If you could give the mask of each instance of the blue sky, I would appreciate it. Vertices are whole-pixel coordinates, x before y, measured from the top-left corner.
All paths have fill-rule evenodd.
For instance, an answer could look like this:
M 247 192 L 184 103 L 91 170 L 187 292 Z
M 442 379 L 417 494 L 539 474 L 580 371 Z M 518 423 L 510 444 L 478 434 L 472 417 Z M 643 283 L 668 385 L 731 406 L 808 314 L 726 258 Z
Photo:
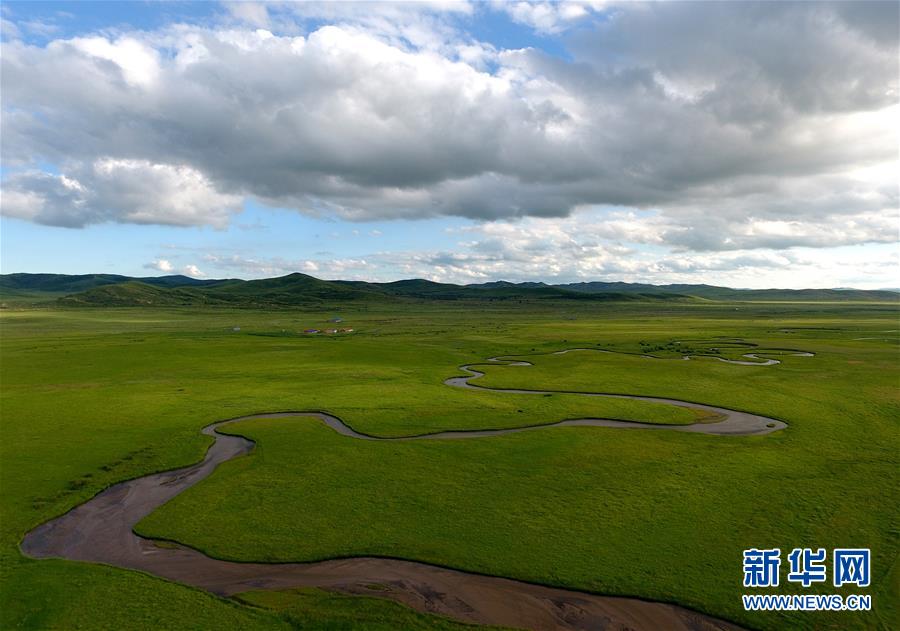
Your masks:
M 78 229 L 46 226 L 11 218 L 0 218 L 3 234 L 2 264 L 4 273 L 19 271 L 58 273 L 110 273 L 140 276 L 155 276 L 165 272 L 153 264 L 161 259 L 174 263 L 173 273 L 181 273 L 184 266 L 194 264 L 201 268 L 211 254 L 224 259 L 238 257 L 244 264 L 239 267 L 218 266 L 224 270 L 215 277 L 265 277 L 287 273 L 288 269 L 302 270 L 304 261 L 322 261 L 320 270 L 303 270 L 324 277 L 340 278 L 342 268 L 329 268 L 328 260 L 351 260 L 383 252 L 408 249 L 411 243 L 425 243 L 447 249 L 454 247 L 455 241 L 450 231 L 468 222 L 455 218 L 438 218 L 407 222 L 348 222 L 311 217 L 289 211 L 266 208 L 250 201 L 243 212 L 226 228 L 153 226 L 106 223 Z M 395 280 L 388 273 L 384 280 Z M 287 266 L 277 267 L 282 260 Z
M 702 282 L 739 286 L 896 286 L 900 224 L 897 188 L 897 39 L 888 24 L 897 8 L 885 3 L 775 5 L 587 3 L 299 4 L 155 2 L 5 2 L 3 8 L 1 268 L 3 272 L 118 273 L 132 275 L 184 273 L 201 277 L 266 277 L 301 271 L 325 278 L 384 280 L 413 277 L 463 283 L 492 280 Z M 792 66 L 779 62 L 781 49 L 794 55 Z

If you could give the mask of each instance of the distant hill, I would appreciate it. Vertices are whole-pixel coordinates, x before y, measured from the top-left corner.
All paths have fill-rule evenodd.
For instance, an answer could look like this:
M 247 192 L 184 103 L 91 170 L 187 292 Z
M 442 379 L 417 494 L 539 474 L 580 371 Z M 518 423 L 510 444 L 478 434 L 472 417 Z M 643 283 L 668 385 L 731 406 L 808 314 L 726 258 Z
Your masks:
M 129 280 L 123 283 L 103 285 L 62 297 L 57 300 L 62 304 L 73 306 L 107 306 L 111 307 L 132 306 L 186 306 L 206 304 L 212 304 L 203 294 L 192 290 L 178 287 L 164 287 L 156 286 L 135 280 Z
M 190 287 L 219 285 L 235 281 L 237 279 L 221 279 L 217 280 L 209 279 L 198 279 L 182 275 L 168 275 L 156 277 L 138 277 L 135 280 L 148 284 L 163 287 Z
M 132 277 L 110 274 L 88 274 L 82 275 L 13 273 L 0 275 L 0 293 L 9 292 L 31 293 L 35 292 L 67 294 L 82 291 L 101 286 L 119 284 L 132 281 L 138 281 L 151 285 L 165 287 L 198 286 L 219 284 L 227 281 L 197 279 L 182 275 L 172 275 L 153 277 Z
M 321 305 L 348 302 L 373 302 L 388 303 L 428 301 L 519 301 L 554 300 L 590 302 L 650 300 L 654 301 L 693 300 L 676 294 L 647 296 L 638 294 L 576 292 L 545 285 L 523 286 L 507 283 L 493 287 L 465 286 L 414 279 L 385 283 L 372 283 L 357 281 L 325 281 L 298 272 L 281 277 L 256 280 L 228 280 L 181 284 L 176 280 L 164 283 L 124 277 L 122 282 L 101 285 L 60 297 L 57 303 L 70 306 L 186 306 L 195 305 L 248 307 Z
M 438 300 L 491 300 L 546 299 L 573 300 L 634 300 L 637 296 L 606 292 L 589 296 L 581 292 L 574 292 L 563 288 L 550 286 L 542 283 L 525 283 L 517 284 L 504 282 L 481 284 L 459 285 L 435 282 L 423 279 L 410 279 L 381 284 L 373 283 L 366 284 L 370 290 L 392 296 Z M 672 295 L 666 298 L 684 298 Z
M 22 302 L 56 300 L 59 305 L 80 306 L 186 306 L 199 305 L 239 307 L 321 305 L 344 302 L 465 301 L 479 302 L 502 301 L 586 301 L 591 302 L 678 301 L 683 302 L 701 300 L 726 301 L 900 301 L 900 294 L 889 290 L 869 291 L 849 289 L 759 290 L 737 289 L 701 284 L 681 284 L 659 285 L 617 282 L 589 282 L 554 285 L 537 282 L 514 283 L 505 281 L 460 285 L 413 279 L 384 283 L 319 279 L 305 274 L 295 273 L 280 277 L 247 281 L 238 279 L 202 280 L 180 275 L 141 277 L 101 274 L 19 274 L 0 275 L 0 298 Z
M 285 277 L 250 281 L 236 280 L 215 281 L 198 284 L 193 283 L 185 285 L 157 283 L 153 284 L 137 279 L 115 284 L 96 287 L 59 298 L 58 303 L 71 306 L 189 306 L 194 305 L 235 306 L 299 305 L 320 303 L 327 301 L 342 301 L 368 299 L 379 295 L 344 287 L 302 274 L 292 274 Z
M 738 289 L 702 284 L 680 284 L 658 285 L 617 282 L 584 282 L 556 285 L 567 290 L 588 293 L 618 292 L 625 293 L 660 294 L 678 294 L 713 300 L 732 301 L 893 301 L 898 300 L 898 294 L 889 290 L 823 289 Z
M 126 282 L 133 279 L 125 276 L 106 274 L 70 275 L 60 274 L 37 274 L 16 273 L 0 275 L 0 292 L 10 291 L 19 292 L 71 293 L 85 290 L 99 286 Z
M 298 304 L 325 301 L 353 301 L 377 299 L 380 295 L 366 288 L 358 288 L 338 282 L 325 281 L 300 273 L 294 273 L 281 277 L 249 281 L 233 280 L 211 287 L 203 288 L 202 293 L 214 300 L 236 304 Z

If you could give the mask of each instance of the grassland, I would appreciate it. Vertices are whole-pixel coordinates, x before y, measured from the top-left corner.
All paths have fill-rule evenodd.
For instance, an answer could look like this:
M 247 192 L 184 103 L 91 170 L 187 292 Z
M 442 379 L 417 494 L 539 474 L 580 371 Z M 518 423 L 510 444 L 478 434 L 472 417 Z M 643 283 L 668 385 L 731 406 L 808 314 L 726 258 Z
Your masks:
M 114 481 L 198 460 L 208 443 L 197 430 L 213 420 L 266 410 L 319 409 L 337 415 L 358 430 L 387 437 L 448 429 L 526 425 L 585 415 L 682 424 L 693 420 L 688 412 L 640 402 L 463 391 L 441 385 L 461 365 L 496 355 L 531 354 L 584 345 L 640 353 L 652 346 L 659 360 L 613 353 L 531 357 L 535 367 L 486 367 L 485 385 L 627 393 L 679 398 L 766 414 L 789 422 L 789 430 L 764 437 L 720 437 L 592 428 L 557 429 L 457 443 L 367 443 L 346 439 L 309 420 L 252 421 L 234 428 L 258 441 L 255 454 L 226 464 L 215 474 L 144 521 L 140 531 L 180 540 L 218 557 L 254 560 L 301 560 L 353 554 L 385 554 L 571 587 L 673 601 L 754 627 L 890 628 L 896 620 L 898 570 L 898 359 L 896 306 L 874 304 L 684 305 L 575 304 L 471 309 L 424 306 L 393 311 L 347 306 L 340 314 L 356 333 L 332 337 L 299 335 L 301 329 L 322 326 L 334 312 L 298 311 L 115 309 L 18 311 L 2 313 L 2 435 L 0 439 L 2 628 L 176 626 L 195 619 L 197 627 L 336 627 L 358 621 L 405 627 L 447 625 L 378 600 L 339 599 L 319 592 L 252 595 L 230 602 L 133 572 L 62 561 L 22 559 L 16 545 L 28 528 L 69 509 Z M 745 615 L 740 609 L 740 552 L 745 546 L 870 546 L 874 551 L 872 614 Z M 785 357 L 778 367 L 735 366 L 712 360 L 677 361 L 674 340 L 710 340 L 718 336 L 739 337 L 769 348 L 794 348 L 817 353 L 815 358 Z

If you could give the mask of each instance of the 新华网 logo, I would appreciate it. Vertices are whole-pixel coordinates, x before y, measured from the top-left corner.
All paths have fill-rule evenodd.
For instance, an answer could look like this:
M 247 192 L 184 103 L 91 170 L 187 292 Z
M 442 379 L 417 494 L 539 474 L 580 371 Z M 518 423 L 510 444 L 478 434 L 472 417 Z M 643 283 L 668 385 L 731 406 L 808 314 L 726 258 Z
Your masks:
M 868 548 L 833 548 L 830 560 L 825 548 L 794 548 L 787 556 L 787 567 L 786 580 L 806 588 L 819 584 L 827 584 L 830 570 L 831 584 L 835 587 L 850 585 L 862 588 L 870 586 L 871 576 L 871 554 Z M 810 594 L 788 595 L 743 595 L 744 610 L 779 610 L 818 611 L 823 610 L 858 611 L 871 610 L 871 596 L 866 594 L 852 594 L 844 596 L 837 594 Z M 777 548 L 762 549 L 750 548 L 743 551 L 743 587 L 770 588 L 779 586 L 782 562 L 781 549 Z

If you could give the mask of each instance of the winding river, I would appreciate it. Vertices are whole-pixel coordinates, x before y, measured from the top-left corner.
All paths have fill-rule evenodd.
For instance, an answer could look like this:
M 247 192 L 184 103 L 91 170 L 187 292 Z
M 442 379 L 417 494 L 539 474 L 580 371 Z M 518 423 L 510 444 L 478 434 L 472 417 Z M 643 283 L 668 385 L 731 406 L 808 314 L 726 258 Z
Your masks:
M 217 431 L 226 425 L 252 419 L 300 417 L 315 418 L 342 435 L 363 440 L 428 440 L 469 439 L 564 426 L 592 426 L 729 435 L 767 434 L 787 427 L 782 421 L 718 407 L 664 398 L 583 392 L 571 392 L 583 396 L 632 399 L 702 410 L 720 417 L 718 422 L 683 425 L 662 425 L 596 418 L 574 419 L 541 425 L 497 430 L 451 431 L 396 438 L 380 438 L 358 432 L 334 416 L 319 412 L 283 412 L 252 415 L 225 420 L 207 426 L 200 431 L 215 439 L 201 462 L 179 469 L 157 473 L 115 484 L 84 503 L 28 532 L 21 543 L 22 552 L 33 559 L 54 557 L 105 564 L 141 571 L 227 597 L 248 590 L 270 590 L 306 586 L 343 592 L 390 598 L 420 611 L 447 616 L 466 622 L 532 629 L 654 629 L 691 630 L 738 629 L 735 625 L 671 604 L 560 589 L 505 578 L 476 574 L 403 559 L 359 557 L 308 563 L 249 563 L 218 560 L 187 546 L 142 538 L 133 532 L 134 525 L 157 508 L 211 474 L 219 464 L 253 451 L 254 441 Z M 547 394 L 561 391 L 486 388 L 470 382 L 484 375 L 471 364 L 459 367 L 467 375 L 446 379 L 447 386 L 526 394 Z M 487 361 L 513 366 L 530 366 L 528 361 L 499 357 Z

